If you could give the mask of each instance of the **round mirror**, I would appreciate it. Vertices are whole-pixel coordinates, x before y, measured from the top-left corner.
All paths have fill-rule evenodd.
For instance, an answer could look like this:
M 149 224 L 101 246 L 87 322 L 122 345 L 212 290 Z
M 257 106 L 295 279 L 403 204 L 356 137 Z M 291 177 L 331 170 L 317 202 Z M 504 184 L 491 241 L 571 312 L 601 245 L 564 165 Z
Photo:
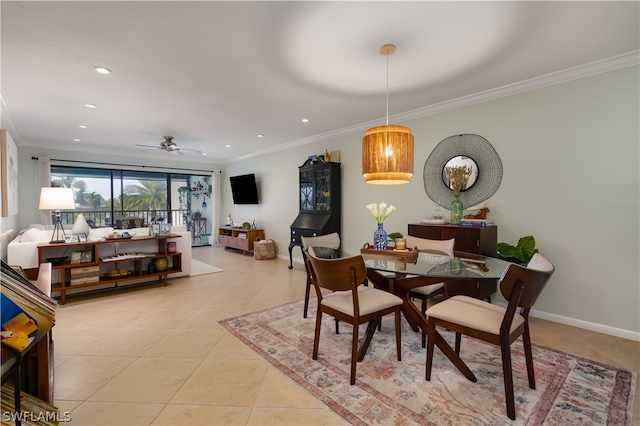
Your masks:
M 425 163 L 423 174 L 425 191 L 431 200 L 447 209 L 454 198 L 453 191 L 448 183 L 445 170 L 447 166 L 464 165 L 471 166 L 473 171 L 464 189 L 460 194 L 460 198 L 465 208 L 471 207 L 488 199 L 496 192 L 501 182 L 503 170 L 501 161 L 497 153 L 489 141 L 479 135 L 473 134 L 460 134 L 445 138 L 437 145 L 429 156 Z
M 478 165 L 472 158 L 465 156 L 460 155 L 452 158 L 445 164 L 442 170 L 442 181 L 449 189 L 453 190 L 453 187 L 449 180 L 447 173 L 447 168 L 461 167 L 465 167 L 469 172 L 465 185 L 461 189 L 461 191 L 465 191 L 471 188 L 475 183 L 477 179 L 478 175 Z

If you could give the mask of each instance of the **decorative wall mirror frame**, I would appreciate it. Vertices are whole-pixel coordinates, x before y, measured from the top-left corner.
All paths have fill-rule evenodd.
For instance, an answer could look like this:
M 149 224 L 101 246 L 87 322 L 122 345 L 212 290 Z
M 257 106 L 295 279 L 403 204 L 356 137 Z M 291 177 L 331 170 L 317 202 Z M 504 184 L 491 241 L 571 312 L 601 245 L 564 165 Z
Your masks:
M 448 162 L 455 157 L 469 157 L 477 166 L 477 180 L 465 190 L 460 192 L 460 200 L 466 208 L 473 206 L 489 199 L 499 188 L 503 172 L 501 160 L 497 153 L 489 141 L 480 135 L 472 134 L 461 134 L 448 137 L 441 141 L 434 149 L 425 162 L 423 173 L 424 184 L 425 190 L 430 199 L 444 208 L 449 209 L 450 204 L 454 199 L 453 191 L 446 185 L 443 179 L 443 171 Z

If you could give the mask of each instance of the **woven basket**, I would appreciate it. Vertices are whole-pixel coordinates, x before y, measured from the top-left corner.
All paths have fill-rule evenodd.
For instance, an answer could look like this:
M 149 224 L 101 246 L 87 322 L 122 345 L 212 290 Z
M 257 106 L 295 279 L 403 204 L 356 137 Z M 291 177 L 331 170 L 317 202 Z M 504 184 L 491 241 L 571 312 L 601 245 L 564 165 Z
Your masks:
M 270 239 L 262 240 L 257 239 L 254 243 L 254 258 L 257 260 L 274 259 L 276 255 L 275 252 L 275 245 L 274 241 Z

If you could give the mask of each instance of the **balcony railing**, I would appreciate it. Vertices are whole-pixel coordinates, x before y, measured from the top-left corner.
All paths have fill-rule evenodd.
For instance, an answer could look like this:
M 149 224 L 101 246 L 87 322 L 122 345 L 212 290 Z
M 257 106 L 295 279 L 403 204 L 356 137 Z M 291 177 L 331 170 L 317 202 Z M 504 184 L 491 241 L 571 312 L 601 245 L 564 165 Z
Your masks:
M 73 224 L 77 218 L 78 214 L 82 213 L 89 224 L 95 227 L 105 227 L 110 226 L 118 229 L 122 219 L 131 219 L 138 218 L 142 219 L 142 226 L 146 227 L 151 223 L 160 221 L 166 223 L 170 223 L 173 225 L 186 225 L 185 220 L 188 214 L 188 210 L 182 209 L 169 211 L 165 210 L 128 210 L 116 212 L 112 217 L 112 212 L 108 211 L 86 210 L 78 210 L 71 212 L 61 212 L 61 222 L 69 224 Z

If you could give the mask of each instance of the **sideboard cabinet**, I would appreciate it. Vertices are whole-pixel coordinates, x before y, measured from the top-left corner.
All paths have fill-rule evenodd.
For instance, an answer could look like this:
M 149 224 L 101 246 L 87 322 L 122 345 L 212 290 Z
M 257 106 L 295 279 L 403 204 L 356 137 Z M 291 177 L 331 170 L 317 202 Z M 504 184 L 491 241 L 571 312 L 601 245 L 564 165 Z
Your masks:
M 225 249 L 228 247 L 240 250 L 242 250 L 244 255 L 248 251 L 253 251 L 256 238 L 264 239 L 264 231 L 261 229 L 248 229 L 228 227 L 220 227 L 218 233 L 219 242 Z
M 497 226 L 476 227 L 452 225 L 408 224 L 408 235 L 426 239 L 445 240 L 455 238 L 454 250 L 469 253 L 495 257 L 497 253 Z M 483 299 L 490 300 L 490 296 L 497 291 L 497 282 L 493 280 L 480 280 L 473 282 L 466 280 L 450 281 L 445 287 L 445 297 L 450 297 L 457 294 L 461 294 Z
M 60 292 L 60 300 L 62 304 L 66 304 L 66 292 L 72 289 L 136 280 L 152 278 L 157 279 L 166 286 L 168 274 L 182 272 L 182 254 L 176 251 L 170 252 L 168 246 L 168 239 L 182 237 L 178 234 L 154 236 L 135 236 L 131 238 L 107 239 L 77 243 L 57 244 L 42 243 L 37 246 L 39 263 L 47 262 L 49 257 L 60 254 L 60 250 L 86 253 L 86 258 L 77 263 L 72 263 L 68 260 L 64 263 L 52 266 L 52 270 L 60 272 L 60 281 L 52 284 L 52 293 Z M 141 253 L 131 253 L 131 243 L 157 241 L 156 251 Z M 74 272 L 83 272 L 88 270 L 91 277 L 85 277 L 84 282 L 73 283 Z M 158 259 L 166 259 L 166 269 L 149 268 L 149 263 L 154 263 Z

